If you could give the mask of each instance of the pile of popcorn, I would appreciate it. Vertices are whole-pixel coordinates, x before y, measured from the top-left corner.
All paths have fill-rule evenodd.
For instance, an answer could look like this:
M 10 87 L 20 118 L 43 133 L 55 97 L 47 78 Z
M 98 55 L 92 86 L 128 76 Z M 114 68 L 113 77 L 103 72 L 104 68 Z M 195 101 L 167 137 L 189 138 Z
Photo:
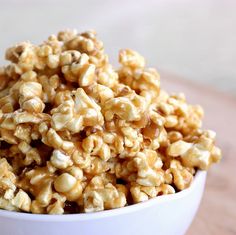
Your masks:
M 0 208 L 8 210 L 36 213 L 55 214 L 93 212 L 122 207 L 147 200 L 162 195 L 176 193 L 190 186 L 197 169 L 207 170 L 211 164 L 219 161 L 221 157 L 221 150 L 214 145 L 215 132 L 201 129 L 201 120 L 204 112 L 201 107 L 187 104 L 183 94 L 170 95 L 160 88 L 159 74 L 152 68 L 145 67 L 145 60 L 140 54 L 129 49 L 121 50 L 119 54 L 120 69 L 115 70 L 109 62 L 108 57 L 104 52 L 103 43 L 96 38 L 95 32 L 90 31 L 79 34 L 75 31 L 66 30 L 51 36 L 42 44 L 37 46 L 25 41 L 6 50 L 6 59 L 10 61 L 9 65 L 0 68 Z

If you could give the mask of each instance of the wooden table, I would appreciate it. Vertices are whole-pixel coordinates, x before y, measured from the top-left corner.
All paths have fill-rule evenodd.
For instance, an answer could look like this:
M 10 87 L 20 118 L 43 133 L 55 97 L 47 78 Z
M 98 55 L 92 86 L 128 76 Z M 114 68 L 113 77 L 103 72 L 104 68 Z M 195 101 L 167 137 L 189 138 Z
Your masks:
M 188 101 L 193 104 L 201 104 L 205 111 L 204 128 L 216 131 L 217 135 L 217 143 L 221 148 L 223 152 L 223 158 L 220 164 L 215 165 L 210 168 L 207 179 L 206 188 L 202 202 L 198 212 L 186 235 L 236 235 L 236 99 L 225 94 L 218 92 L 206 87 L 189 82 L 170 74 L 161 71 L 161 81 L 162 88 L 172 92 L 185 92 Z

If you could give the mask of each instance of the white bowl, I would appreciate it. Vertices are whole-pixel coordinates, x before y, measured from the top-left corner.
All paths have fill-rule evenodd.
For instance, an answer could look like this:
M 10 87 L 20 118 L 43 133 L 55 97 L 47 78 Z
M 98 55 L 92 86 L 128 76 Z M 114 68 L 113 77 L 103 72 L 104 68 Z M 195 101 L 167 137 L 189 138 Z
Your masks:
M 151 199 L 145 202 L 125 207 L 125 208 L 116 209 L 93 213 L 85 214 L 57 215 L 40 215 L 15 212 L 0 210 L 0 235 L 181 235 L 185 233 L 190 225 L 195 215 L 200 203 L 204 189 L 206 176 L 206 172 L 202 171 L 198 171 L 191 186 L 187 189 L 172 195 L 166 195 Z

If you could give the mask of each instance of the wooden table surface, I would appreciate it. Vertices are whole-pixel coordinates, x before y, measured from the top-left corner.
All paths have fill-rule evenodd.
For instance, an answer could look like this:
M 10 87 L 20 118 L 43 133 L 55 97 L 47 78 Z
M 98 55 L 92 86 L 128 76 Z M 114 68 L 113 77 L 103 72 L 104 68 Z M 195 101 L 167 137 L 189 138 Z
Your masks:
M 204 129 L 211 129 L 217 132 L 217 145 L 221 147 L 223 153 L 223 157 L 220 163 L 211 167 L 208 174 L 205 192 L 198 212 L 192 224 L 187 233 L 187 235 L 236 235 L 236 99 L 225 94 L 215 91 L 208 87 L 206 87 L 189 82 L 170 74 L 161 71 L 161 87 L 168 91 L 179 92 L 181 91 L 185 93 L 188 101 L 193 104 L 201 104 L 205 111 L 205 116 L 203 122 Z

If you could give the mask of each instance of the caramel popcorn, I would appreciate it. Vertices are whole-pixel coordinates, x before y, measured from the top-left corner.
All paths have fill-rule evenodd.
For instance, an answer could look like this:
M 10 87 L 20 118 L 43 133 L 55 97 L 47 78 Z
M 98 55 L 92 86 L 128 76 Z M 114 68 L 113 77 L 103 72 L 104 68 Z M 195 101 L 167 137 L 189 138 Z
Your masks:
M 122 49 L 119 54 L 120 69 L 115 70 L 109 62 L 108 57 L 104 52 L 103 43 L 98 40 L 94 31 L 90 31 L 79 34 L 75 31 L 66 30 L 51 36 L 40 46 L 25 42 L 16 45 L 6 50 L 6 59 L 10 62 L 7 66 L 0 68 L 0 208 L 8 210 L 43 214 L 86 213 L 122 207 L 163 195 L 176 193 L 189 187 L 198 169 L 207 170 L 212 164 L 221 161 L 221 151 L 215 144 L 215 132 L 201 129 L 203 111 L 201 107 L 188 104 L 183 93 L 170 95 L 160 88 L 160 77 L 155 69 L 146 67 L 144 58 L 138 53 L 129 49 Z

